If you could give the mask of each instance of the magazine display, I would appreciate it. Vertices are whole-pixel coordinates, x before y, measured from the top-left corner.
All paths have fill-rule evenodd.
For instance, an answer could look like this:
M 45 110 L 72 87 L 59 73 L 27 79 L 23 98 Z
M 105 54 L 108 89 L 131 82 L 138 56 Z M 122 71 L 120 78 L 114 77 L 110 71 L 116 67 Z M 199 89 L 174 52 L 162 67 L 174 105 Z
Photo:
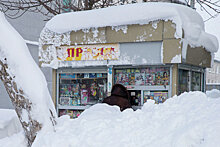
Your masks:
M 170 74 L 169 72 L 169 68 L 163 67 L 147 67 L 149 68 L 145 68 L 135 69 L 137 68 L 129 69 L 116 69 L 114 79 L 115 83 L 124 85 L 125 86 L 129 85 L 146 86 L 156 86 L 165 85 L 169 85 L 169 78 Z
M 77 106 L 92 105 L 102 101 L 107 95 L 107 74 L 105 73 L 80 73 L 74 74 L 76 73 L 69 74 L 63 73 L 61 74 L 60 75 L 59 94 L 59 104 L 63 106 Z

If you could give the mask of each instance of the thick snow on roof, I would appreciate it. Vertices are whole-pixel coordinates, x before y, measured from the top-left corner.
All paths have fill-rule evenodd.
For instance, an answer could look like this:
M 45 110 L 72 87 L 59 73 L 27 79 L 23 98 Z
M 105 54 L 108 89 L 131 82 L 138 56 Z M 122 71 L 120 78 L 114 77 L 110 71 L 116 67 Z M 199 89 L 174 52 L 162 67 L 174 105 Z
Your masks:
M 176 38 L 182 38 L 182 28 L 184 29 L 184 33 L 185 37 L 184 37 L 192 47 L 196 47 L 201 46 L 205 47 L 208 51 L 212 52 L 216 52 L 218 49 L 218 42 L 215 36 L 209 34 L 204 31 L 204 25 L 202 17 L 194 10 L 188 7 L 178 4 L 170 3 L 150 2 L 146 2 L 148 3 L 128 4 L 129 5 L 115 6 L 101 9 L 93 10 L 67 13 L 58 15 L 53 18 L 46 24 L 46 28 L 54 32 L 59 33 L 63 33 L 71 31 L 75 31 L 83 29 L 102 27 L 109 26 L 116 26 L 134 24 L 147 24 L 151 21 L 160 20 L 170 20 L 176 24 Z

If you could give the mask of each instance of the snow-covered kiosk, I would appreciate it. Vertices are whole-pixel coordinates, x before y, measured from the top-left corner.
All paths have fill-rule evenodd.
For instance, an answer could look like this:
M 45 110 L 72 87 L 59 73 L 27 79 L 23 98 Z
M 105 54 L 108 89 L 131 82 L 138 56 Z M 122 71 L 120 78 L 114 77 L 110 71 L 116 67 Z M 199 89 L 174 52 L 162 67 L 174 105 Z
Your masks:
M 73 117 L 77 116 L 81 111 L 87 108 L 91 105 L 99 102 L 108 95 L 113 84 L 118 83 L 125 85 L 128 89 L 132 98 L 134 107 L 140 107 L 149 99 L 153 99 L 158 103 L 164 102 L 167 98 L 185 91 L 192 91 L 196 90 L 205 91 L 205 68 L 211 66 L 213 53 L 217 51 L 218 45 L 217 39 L 204 31 L 204 24 L 200 15 L 194 10 L 186 6 L 169 3 L 160 3 L 146 3 L 118 6 L 95 10 L 69 13 L 57 15 L 47 23 L 40 36 L 40 51 L 39 56 L 40 66 L 53 68 L 53 98 L 59 114 L 68 113 Z

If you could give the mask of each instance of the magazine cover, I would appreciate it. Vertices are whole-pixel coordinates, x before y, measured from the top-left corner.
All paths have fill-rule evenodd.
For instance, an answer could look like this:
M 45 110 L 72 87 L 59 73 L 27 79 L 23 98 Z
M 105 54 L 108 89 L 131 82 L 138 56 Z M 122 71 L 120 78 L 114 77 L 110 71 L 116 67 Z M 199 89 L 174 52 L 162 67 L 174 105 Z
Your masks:
M 81 92 L 81 104 L 86 105 L 88 102 L 88 91 L 84 89 L 82 89 Z
M 59 112 L 59 116 L 66 115 L 67 114 L 67 110 L 65 109 L 60 109 Z
M 76 79 L 77 77 L 77 75 L 73 73 L 74 74 L 67 73 L 63 73 L 61 74 L 60 75 L 60 79 Z
M 74 96 L 78 97 L 79 95 L 79 84 L 77 83 L 78 84 L 73 84 L 72 86 L 72 90 L 73 96 Z
M 97 73 L 97 78 L 103 77 L 102 74 L 103 73 Z
M 96 74 L 94 73 L 89 73 L 89 78 L 96 78 Z
M 145 82 L 144 78 L 145 79 L 144 73 L 135 73 L 135 85 L 142 85 L 146 84 L 143 82 Z
M 84 78 L 89 78 L 89 73 L 84 73 Z
M 67 110 L 66 114 L 68 114 L 72 120 L 73 119 L 79 117 L 79 115 L 84 111 L 78 110 Z
M 168 97 L 168 92 L 151 92 L 154 94 L 154 98 L 157 104 L 158 103 L 163 103 Z
M 168 79 L 169 75 L 169 72 L 165 72 L 167 71 L 163 72 L 163 76 L 162 81 L 163 81 L 163 85 L 169 85 L 169 77 Z
M 119 84 L 120 80 L 119 78 L 119 74 L 115 74 L 114 79 L 115 84 Z
M 129 78 L 129 85 L 135 85 L 135 73 L 130 73 Z
M 60 105 L 70 105 L 70 97 L 60 97 Z
M 129 83 L 129 79 L 128 74 L 126 74 L 120 73 L 119 76 L 119 84 L 126 85 L 130 84 Z
M 98 96 L 97 95 L 97 84 L 95 82 L 91 84 L 90 89 L 90 94 L 94 97 Z
M 99 95 L 99 100 L 102 100 L 104 97 L 104 85 L 99 85 L 99 93 L 98 97 Z
M 74 97 L 70 99 L 70 103 L 72 106 L 76 106 L 80 105 L 80 99 L 75 97 Z
M 77 76 L 77 78 L 84 78 L 84 73 L 78 73 Z
M 146 80 L 146 85 L 152 85 L 153 79 L 152 81 L 152 77 L 150 73 L 146 73 L 145 75 L 147 76 L 145 76 Z
M 144 103 L 147 102 L 148 99 L 152 99 L 154 98 L 150 95 L 150 91 L 144 91 Z

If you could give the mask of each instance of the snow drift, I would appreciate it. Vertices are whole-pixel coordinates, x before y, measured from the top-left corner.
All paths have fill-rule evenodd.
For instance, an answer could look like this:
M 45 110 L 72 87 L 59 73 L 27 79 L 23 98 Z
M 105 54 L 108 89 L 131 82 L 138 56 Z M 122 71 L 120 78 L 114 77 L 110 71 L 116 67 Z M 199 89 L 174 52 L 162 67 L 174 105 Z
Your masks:
M 133 146 L 141 147 L 145 146 L 152 147 L 185 147 L 189 146 L 208 147 L 220 145 L 220 113 L 220 99 L 211 99 L 201 92 L 190 92 L 168 99 L 164 104 L 154 104 L 154 101 L 149 101 L 145 103 L 141 110 L 133 111 L 131 108 L 121 112 L 118 106 L 109 106 L 105 104 L 97 104 L 83 112 L 78 119 L 71 120 L 66 116 L 59 118 L 57 129 L 56 127 L 57 132 L 49 132 L 39 137 L 33 146 L 49 147 L 62 146 L 100 147 L 135 147 Z
M 97 104 L 84 111 L 79 117 L 79 118 L 71 120 L 68 116 L 63 116 L 58 119 L 58 124 L 56 127 L 56 132 L 51 131 L 38 136 L 33 145 L 33 147 L 76 147 L 113 147 L 141 147 L 145 146 L 152 147 L 187 147 L 191 146 L 196 147 L 217 147 L 220 143 L 220 99 L 220 95 L 216 98 L 207 97 L 207 95 L 201 92 L 191 92 L 170 98 L 162 104 L 154 104 L 154 101 L 149 101 L 145 103 L 141 110 L 133 111 L 131 108 L 121 112 L 118 106 L 109 106 L 105 104 Z M 12 146 L 23 147 L 22 136 L 22 132 L 9 138 L 0 139 L 0 146 Z M 14 144 L 13 142 L 9 143 L 10 140 L 18 141 L 18 144 Z
M 0 109 L 0 118 L 1 116 L 0 123 L 0 139 L 3 138 L 11 136 L 14 134 L 19 133 L 22 129 L 21 125 L 17 116 L 14 110 L 10 109 Z

